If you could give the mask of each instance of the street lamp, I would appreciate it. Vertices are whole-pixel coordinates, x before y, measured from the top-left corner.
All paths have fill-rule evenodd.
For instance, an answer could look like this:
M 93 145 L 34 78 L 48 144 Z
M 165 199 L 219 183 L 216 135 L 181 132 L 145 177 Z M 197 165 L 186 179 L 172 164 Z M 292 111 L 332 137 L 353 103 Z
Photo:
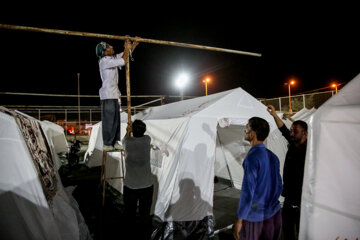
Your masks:
M 205 91 L 207 97 L 208 94 L 207 85 L 210 81 L 210 78 L 208 77 L 202 81 L 204 82 L 202 83 L 205 83 Z
M 289 98 L 289 112 L 292 113 L 291 102 L 291 87 L 290 86 L 295 84 L 295 82 L 296 81 L 292 80 L 288 83 Z
M 185 86 L 187 83 L 189 78 L 188 75 L 183 73 L 184 74 L 179 75 L 179 76 L 176 81 L 176 85 L 180 90 L 180 94 L 181 100 L 183 100 L 184 94 L 183 94 Z
M 335 87 L 335 91 L 337 95 L 337 89 L 338 85 L 335 83 L 331 85 L 334 89 Z

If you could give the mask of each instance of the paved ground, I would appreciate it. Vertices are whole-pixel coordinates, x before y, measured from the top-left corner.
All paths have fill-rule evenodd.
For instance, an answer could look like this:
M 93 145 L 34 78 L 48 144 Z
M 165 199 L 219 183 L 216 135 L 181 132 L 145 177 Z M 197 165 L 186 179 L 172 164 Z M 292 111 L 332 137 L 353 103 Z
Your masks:
M 77 185 L 73 193 L 74 197 L 78 201 L 79 207 L 82 213 L 94 240 L 99 239 L 113 239 L 113 236 L 119 234 L 119 229 L 125 225 L 124 210 L 121 194 L 112 188 L 108 187 L 106 191 L 105 206 L 101 205 L 102 194 L 100 182 L 100 167 L 94 168 L 89 168 L 83 165 L 78 165 L 70 167 L 64 164 L 59 171 L 64 187 Z M 239 190 L 229 187 L 229 185 L 218 181 L 216 181 L 214 189 L 214 208 L 215 230 L 223 229 L 229 226 L 234 222 L 240 194 Z M 233 239 L 231 229 L 227 229 L 217 233 L 215 239 L 222 240 L 229 239 Z M 84 155 L 83 146 L 80 155 Z M 66 159 L 63 159 L 63 163 L 66 163 Z
M 215 183 L 214 196 L 214 208 L 213 208 L 215 219 L 215 230 L 223 229 L 231 225 L 235 220 L 240 194 L 240 191 L 234 188 L 232 188 L 227 185 L 217 182 L 219 183 Z M 224 240 L 227 239 L 234 239 L 232 235 L 231 229 L 227 229 L 229 230 L 219 232 L 217 235 L 218 239 Z
M 102 192 L 100 182 L 100 167 L 91 169 L 80 165 L 70 169 L 64 166 L 59 170 L 64 187 L 76 185 L 77 186 L 73 193 L 90 231 L 94 239 L 112 239 L 113 234 L 118 234 L 120 229 L 125 224 L 123 203 L 121 194 L 109 187 L 106 189 L 105 207 L 101 207 Z M 232 224 L 235 218 L 239 197 L 239 191 L 221 183 L 215 183 L 214 196 L 214 206 L 215 230 L 222 229 Z M 229 230 L 218 232 L 215 239 L 223 240 L 228 239 L 233 239 L 230 228 Z

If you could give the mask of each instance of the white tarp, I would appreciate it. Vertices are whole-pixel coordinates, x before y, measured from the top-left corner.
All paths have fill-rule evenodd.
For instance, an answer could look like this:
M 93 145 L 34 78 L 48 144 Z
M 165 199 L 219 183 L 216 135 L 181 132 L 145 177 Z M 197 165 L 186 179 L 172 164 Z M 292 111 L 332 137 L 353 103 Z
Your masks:
M 301 120 L 307 122 L 308 122 L 308 121 L 310 117 L 316 110 L 314 107 L 310 109 L 304 108 L 302 109 L 292 116 L 293 119 L 296 120 Z
M 61 161 L 58 155 L 58 154 L 69 151 L 68 150 L 68 144 L 64 133 L 64 129 L 60 126 L 54 123 L 45 120 L 40 122 L 42 128 L 46 136 L 48 142 L 51 147 L 52 151 L 52 154 L 55 159 L 55 164 L 58 171 L 61 166 Z
M 302 109 L 296 113 L 291 117 L 294 121 L 299 120 L 306 121 L 304 122 L 309 123 L 309 120 L 311 116 L 316 110 L 314 107 L 310 109 L 304 108 Z M 292 124 L 292 123 L 293 122 L 288 119 L 283 120 L 283 113 L 278 114 L 278 115 L 282 120 L 286 126 L 286 127 L 290 128 Z
M 360 239 L 360 193 L 359 189 L 360 179 L 360 150 L 359 146 L 360 126 L 360 75 L 358 75 L 335 95 L 322 105 L 314 114 L 310 120 L 309 133 L 304 176 L 302 198 L 300 233 L 300 239 Z
M 102 165 L 103 151 L 102 124 L 103 123 L 99 122 L 91 127 L 92 128 L 87 150 L 84 156 L 84 160 L 85 164 L 89 167 L 97 167 Z M 106 178 L 113 177 L 123 177 L 123 171 L 125 171 L 125 167 L 123 166 L 124 162 L 121 158 L 120 152 L 109 152 L 106 159 L 106 163 L 105 174 Z M 113 187 L 122 193 L 123 187 L 123 181 L 120 179 L 108 179 L 107 182 Z M 125 136 L 126 130 L 126 125 L 122 123 L 121 128 L 121 137 Z
M 0 166 L 0 239 L 80 239 L 91 239 L 88 231 L 86 225 L 81 225 L 83 229 L 79 229 L 80 220 L 83 220 L 78 208 L 72 207 L 72 203 L 73 199 L 67 195 L 62 186 L 59 176 L 57 175 L 58 180 L 57 191 L 51 206 L 47 202 L 32 158 L 27 147 L 23 137 L 13 117 L 7 114 L 0 112 L 0 151 L 1 155 Z M 51 152 L 55 152 L 52 148 Z
M 214 179 L 214 174 L 233 181 L 235 187 L 240 189 L 243 175 L 242 162 L 250 145 L 244 141 L 244 128 L 249 118 L 256 116 L 264 118 L 270 123 L 271 133 L 266 142 L 267 146 L 277 154 L 283 166 L 286 150 L 286 142 L 277 128 L 273 119 L 267 111 L 265 106 L 242 89 L 238 88 L 233 90 L 220 93 L 147 109 L 145 112 L 135 115 L 135 118 L 140 118 L 148 122 L 158 119 L 166 119 L 171 122 L 180 117 L 189 117 L 188 126 L 177 154 L 179 165 L 175 178 L 174 187 L 171 197 L 170 207 L 166 212 L 165 216 L 159 215 L 164 221 L 183 221 L 200 220 L 208 215 L 212 215 Z M 166 123 L 156 126 L 160 130 Z
M 244 135 L 244 127 L 250 117 L 257 116 L 266 119 L 270 124 L 271 132 L 266 142 L 267 146 L 280 158 L 282 168 L 287 148 L 286 142 L 277 128 L 272 116 L 267 112 L 264 105 L 240 88 L 229 91 L 146 109 L 144 112 L 136 114 L 134 118 L 143 120 L 147 125 L 147 134 L 153 139 L 152 144 L 161 149 L 151 152 L 152 170 L 158 182 L 159 190 L 155 192 L 156 203 L 154 213 L 164 221 L 189 221 L 200 220 L 207 216 L 212 215 L 214 180 L 214 174 L 220 177 L 234 181 L 234 186 L 240 189 L 243 175 L 242 162 L 250 145 L 243 141 Z M 126 127 L 126 123 L 122 123 L 122 129 Z M 168 143 L 172 141 L 172 147 Z M 159 160 L 162 164 L 158 164 Z

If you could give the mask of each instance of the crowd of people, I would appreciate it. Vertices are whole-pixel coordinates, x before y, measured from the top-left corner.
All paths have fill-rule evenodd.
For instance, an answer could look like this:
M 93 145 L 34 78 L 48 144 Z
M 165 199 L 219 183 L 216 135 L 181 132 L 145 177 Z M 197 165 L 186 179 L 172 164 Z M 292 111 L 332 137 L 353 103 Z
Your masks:
M 274 119 L 277 126 L 288 143 L 288 150 L 286 154 L 282 178 L 280 172 L 280 162 L 277 156 L 264 146 L 264 142 L 270 131 L 269 123 L 262 118 L 254 117 L 249 120 L 245 130 L 245 140 L 249 142 L 251 147 L 243 162 L 244 174 L 236 220 L 233 226 L 233 234 L 235 239 L 298 239 L 302 187 L 307 140 L 307 124 L 301 120 L 293 121 L 291 128 L 287 128 L 276 112 L 274 106 L 269 105 L 267 109 Z M 124 148 L 125 152 L 126 175 L 124 182 L 124 201 L 129 230 L 135 221 L 137 206 L 139 210 L 141 224 L 144 228 L 142 239 L 150 238 L 151 223 L 150 210 L 152 202 L 153 186 L 150 162 L 151 137 L 144 135 L 146 128 L 146 124 L 138 119 L 132 123 L 132 130 L 133 136 L 128 135 L 120 144 L 120 106 L 119 102 L 120 92 L 118 85 L 118 69 L 125 65 L 129 58 L 129 53 L 134 51 L 139 42 L 125 41 L 124 52 L 116 55 L 112 46 L 104 42 L 100 42 L 96 47 L 96 53 L 99 58 L 99 68 L 102 81 L 102 86 L 99 91 L 101 101 L 102 119 L 102 132 L 105 151 Z M 280 194 L 285 198 L 282 208 L 279 200 Z M 292 120 L 289 116 L 285 116 Z

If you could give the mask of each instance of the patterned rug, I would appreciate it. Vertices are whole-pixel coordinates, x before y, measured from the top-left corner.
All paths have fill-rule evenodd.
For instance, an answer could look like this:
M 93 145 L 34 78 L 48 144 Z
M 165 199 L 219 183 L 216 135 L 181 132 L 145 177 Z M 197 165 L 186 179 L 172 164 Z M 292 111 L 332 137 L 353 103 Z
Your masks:
M 57 181 L 54 162 L 53 162 L 50 149 L 44 133 L 38 120 L 32 119 L 27 117 L 12 110 L 8 109 L 0 109 L 0 111 L 8 114 L 14 117 L 19 128 L 22 134 L 31 156 L 38 173 L 39 178 L 46 198 L 50 206 L 52 203 L 53 198 L 56 194 L 57 190 Z

